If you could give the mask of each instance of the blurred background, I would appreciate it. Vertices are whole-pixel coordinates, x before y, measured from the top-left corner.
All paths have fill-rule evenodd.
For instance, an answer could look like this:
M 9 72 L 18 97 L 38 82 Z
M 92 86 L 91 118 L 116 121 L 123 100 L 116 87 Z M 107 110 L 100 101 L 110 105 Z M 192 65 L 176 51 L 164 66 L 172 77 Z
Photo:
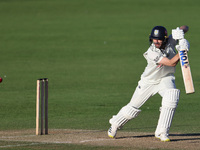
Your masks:
M 176 75 L 176 82 L 177 88 L 181 90 L 181 96 L 177 110 L 172 125 L 171 131 L 195 133 L 199 131 L 199 117 L 200 113 L 199 88 L 199 51 L 200 47 L 199 42 L 199 10 L 200 2 L 197 0 L 176 0 L 160 1 L 138 0 L 68 0 L 0 0 L 0 76 L 3 77 L 3 81 L 0 85 L 0 130 L 27 129 L 35 129 L 36 85 L 37 78 L 49 78 L 49 128 L 74 129 L 93 129 L 106 130 L 110 126 L 108 121 L 112 116 L 118 112 L 120 108 L 129 102 L 146 65 L 146 61 L 143 57 L 143 53 L 149 48 L 149 35 L 153 27 L 157 25 L 165 26 L 170 34 L 172 29 L 182 25 L 187 25 L 191 28 L 185 37 L 190 43 L 189 59 L 191 67 L 196 93 L 186 96 L 180 66 L 177 66 Z M 123 130 L 154 132 L 158 119 L 161 97 L 157 94 L 141 107 L 142 111 L 139 117 L 127 124 Z

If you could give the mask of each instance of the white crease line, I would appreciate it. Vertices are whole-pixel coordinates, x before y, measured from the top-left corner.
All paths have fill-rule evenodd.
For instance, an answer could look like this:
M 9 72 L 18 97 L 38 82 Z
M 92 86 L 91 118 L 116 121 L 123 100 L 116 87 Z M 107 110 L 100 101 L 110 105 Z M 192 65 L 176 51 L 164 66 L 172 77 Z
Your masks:
M 81 143 L 92 142 L 99 141 L 112 140 L 114 139 L 97 139 L 95 140 L 84 140 L 79 142 Z
M 24 144 L 10 145 L 0 146 L 0 148 L 14 147 L 27 146 L 37 145 L 44 144 L 68 144 L 73 143 L 71 141 L 68 141 L 64 142 L 42 142 L 36 143 Z
M 0 138 L 6 139 L 15 138 L 24 137 L 28 137 L 37 136 L 35 135 L 25 135 L 23 136 L 1 136 Z
M 68 144 L 73 143 L 71 141 L 61 142 L 57 142 L 59 141 L 55 142 L 50 142 L 48 143 L 60 144 Z
M 37 145 L 42 144 L 46 144 L 44 143 L 32 143 L 30 144 L 24 144 L 10 145 L 0 146 L 0 148 L 13 147 L 27 146 Z

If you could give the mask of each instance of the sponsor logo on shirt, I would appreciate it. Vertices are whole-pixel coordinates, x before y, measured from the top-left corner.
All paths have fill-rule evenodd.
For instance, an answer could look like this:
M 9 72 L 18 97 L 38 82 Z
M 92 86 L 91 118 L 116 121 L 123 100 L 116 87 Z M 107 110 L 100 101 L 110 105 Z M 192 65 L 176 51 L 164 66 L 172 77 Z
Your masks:
M 157 56 L 154 60 L 156 63 L 159 59 L 159 56 Z

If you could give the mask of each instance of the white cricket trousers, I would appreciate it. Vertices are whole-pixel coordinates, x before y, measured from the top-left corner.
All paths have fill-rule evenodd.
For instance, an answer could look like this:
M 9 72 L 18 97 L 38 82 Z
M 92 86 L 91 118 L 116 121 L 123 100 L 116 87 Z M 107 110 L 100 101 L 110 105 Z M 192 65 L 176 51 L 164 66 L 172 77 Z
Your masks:
M 166 77 L 162 78 L 159 84 L 150 84 L 144 83 L 141 79 L 138 83 L 138 86 L 137 86 L 135 91 L 128 105 L 138 109 L 146 102 L 149 98 L 157 93 L 161 95 L 162 98 L 163 96 L 168 89 L 176 89 L 175 82 L 175 77 L 171 75 Z

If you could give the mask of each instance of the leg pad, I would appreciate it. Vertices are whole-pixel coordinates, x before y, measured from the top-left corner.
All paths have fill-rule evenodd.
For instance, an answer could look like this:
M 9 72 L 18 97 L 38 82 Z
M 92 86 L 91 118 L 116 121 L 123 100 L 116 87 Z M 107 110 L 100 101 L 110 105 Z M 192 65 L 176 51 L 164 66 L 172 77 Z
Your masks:
M 112 117 L 109 122 L 111 123 L 109 124 L 111 124 L 118 127 L 119 128 L 120 128 L 126 123 L 130 120 L 138 116 L 138 114 L 142 111 L 138 109 L 128 105 L 125 106 L 120 110 L 118 114 Z

